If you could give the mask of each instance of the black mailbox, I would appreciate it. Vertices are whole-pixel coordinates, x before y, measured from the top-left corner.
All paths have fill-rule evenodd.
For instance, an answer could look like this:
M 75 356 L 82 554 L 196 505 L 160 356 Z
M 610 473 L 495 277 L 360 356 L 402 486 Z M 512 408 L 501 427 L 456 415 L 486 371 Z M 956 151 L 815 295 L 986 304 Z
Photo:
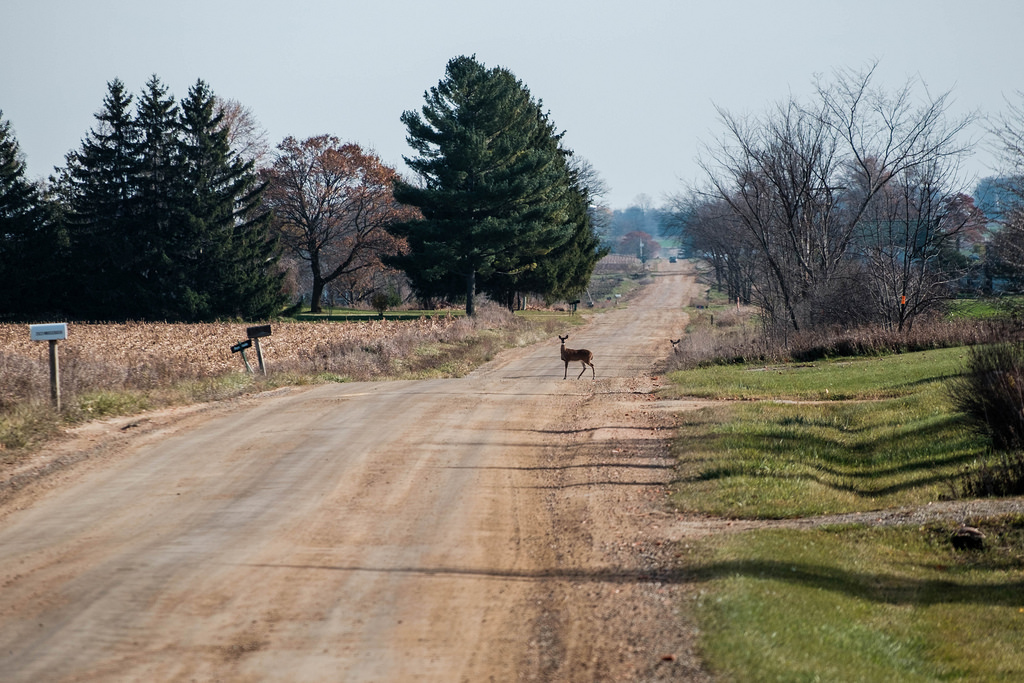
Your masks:
M 271 325 L 256 326 L 247 328 L 247 335 L 249 339 L 261 338 L 271 336 Z
M 236 353 L 248 348 L 252 347 L 252 341 L 248 339 L 247 340 L 240 342 L 236 344 L 231 347 L 231 352 Z

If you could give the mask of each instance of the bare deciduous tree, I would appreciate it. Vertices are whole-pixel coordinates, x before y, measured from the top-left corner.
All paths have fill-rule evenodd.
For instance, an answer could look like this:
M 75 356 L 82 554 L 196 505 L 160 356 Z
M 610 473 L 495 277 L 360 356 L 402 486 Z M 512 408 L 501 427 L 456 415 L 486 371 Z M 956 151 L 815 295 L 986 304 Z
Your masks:
M 796 331 L 843 317 L 844 279 L 851 275 L 851 249 L 861 233 L 866 214 L 875 196 L 894 179 L 947 159 L 957 159 L 965 150 L 956 140 L 971 118 L 947 121 L 948 94 L 918 99 L 914 80 L 891 94 L 873 86 L 874 67 L 864 72 L 838 71 L 832 83 L 818 81 L 815 100 L 806 106 L 793 99 L 778 104 L 761 117 L 739 117 L 719 109 L 727 136 L 701 160 L 716 199 L 725 203 L 754 240 L 768 279 L 754 289 L 762 295 L 758 303 L 778 323 Z
M 278 147 L 273 164 L 262 173 L 268 184 L 266 200 L 274 215 L 274 223 L 282 242 L 296 258 L 309 264 L 312 281 L 312 312 L 319 312 L 325 286 L 341 277 L 370 276 L 385 269 L 381 259 L 385 256 L 400 253 L 405 245 L 386 230 L 393 222 L 411 219 L 415 211 L 396 202 L 392 193 L 396 171 L 386 165 L 374 154 L 365 152 L 356 144 L 342 144 L 333 136 L 322 135 L 300 141 L 288 136 Z
M 1006 176 L 1019 179 L 1024 178 L 1024 91 L 1016 91 L 1016 100 L 1006 98 L 1007 107 L 1005 111 L 989 119 L 989 131 L 992 135 L 994 140 L 994 150 L 1005 167 L 1003 171 Z
M 750 303 L 753 287 L 759 280 L 755 273 L 759 266 L 758 251 L 749 233 L 741 224 L 727 203 L 696 191 L 669 197 L 663 234 L 674 236 L 695 256 L 705 261 L 712 266 L 717 286 L 726 293 L 730 301 L 741 300 L 746 303 Z
M 996 219 L 1000 226 L 985 257 L 989 266 L 995 273 L 1019 285 L 1024 284 L 1024 91 L 1016 91 L 1016 99 L 1006 98 L 1006 111 L 989 119 L 989 131 L 992 136 L 994 150 L 1001 164 L 999 186 L 1008 199 L 1002 206 Z
M 587 209 L 591 222 L 596 233 L 603 236 L 609 233 L 612 212 L 604 198 L 609 191 L 609 186 L 591 162 L 575 154 L 570 156 L 567 163 L 571 173 L 575 176 L 579 185 L 587 190 L 588 199 L 590 203 Z
M 956 191 L 955 168 L 939 160 L 896 175 L 877 193 L 867 207 L 854 252 L 863 266 L 864 290 L 871 303 L 873 315 L 887 326 L 901 331 L 911 328 L 914 318 L 954 294 L 956 282 L 967 273 L 967 261 L 959 249 L 960 237 L 970 230 L 975 229 L 982 218 L 971 197 Z
M 266 130 L 261 127 L 251 109 L 232 99 L 224 99 L 216 98 L 216 110 L 222 117 L 223 126 L 227 129 L 229 143 L 231 148 L 239 158 L 246 162 L 252 161 L 257 169 L 264 167 L 270 151 Z

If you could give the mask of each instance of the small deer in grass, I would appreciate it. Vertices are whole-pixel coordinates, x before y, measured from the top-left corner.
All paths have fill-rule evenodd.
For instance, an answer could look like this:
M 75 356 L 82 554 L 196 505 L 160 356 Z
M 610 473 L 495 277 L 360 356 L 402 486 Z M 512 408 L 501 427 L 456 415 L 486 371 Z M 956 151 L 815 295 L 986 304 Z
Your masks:
M 563 379 L 567 379 L 567 369 L 570 361 L 580 361 L 583 365 L 581 372 L 577 379 L 581 378 L 589 364 L 593 374 L 593 379 L 596 379 L 596 371 L 592 362 L 593 356 L 591 351 L 584 349 L 576 349 L 566 348 L 565 343 L 569 336 L 558 336 L 561 341 L 561 358 L 565 364 L 565 370 Z

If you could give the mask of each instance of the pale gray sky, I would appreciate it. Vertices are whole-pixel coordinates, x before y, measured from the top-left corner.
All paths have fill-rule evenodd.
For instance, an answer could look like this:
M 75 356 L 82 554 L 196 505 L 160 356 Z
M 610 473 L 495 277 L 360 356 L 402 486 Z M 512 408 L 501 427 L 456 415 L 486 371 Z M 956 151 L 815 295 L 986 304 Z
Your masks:
M 657 203 L 700 175 L 695 160 L 702 144 L 721 134 L 715 104 L 734 112 L 759 113 L 779 99 L 809 94 L 814 76 L 879 60 L 879 83 L 892 87 L 919 76 L 933 93 L 953 89 L 955 112 L 997 113 L 1005 107 L 1004 97 L 1024 89 L 1024 4 L 1019 0 L 704 0 L 501 0 L 289 0 L 177 0 L 160 4 L 141 0 L 4 0 L 0 18 L 0 110 L 13 127 L 33 177 L 48 175 L 94 124 L 109 81 L 117 77 L 136 95 L 155 73 L 179 100 L 199 77 L 219 95 L 249 106 L 275 146 L 288 134 L 299 138 L 325 133 L 374 149 L 384 161 L 406 172 L 401 156 L 411 154 L 399 116 L 422 105 L 424 91 L 437 84 L 450 57 L 473 54 L 488 66 L 504 66 L 516 74 L 545 105 L 557 127 L 566 131 L 565 144 L 592 163 L 610 187 L 606 202 L 623 209 L 642 193 Z M 980 177 L 991 173 L 989 156 L 980 154 L 967 169 Z

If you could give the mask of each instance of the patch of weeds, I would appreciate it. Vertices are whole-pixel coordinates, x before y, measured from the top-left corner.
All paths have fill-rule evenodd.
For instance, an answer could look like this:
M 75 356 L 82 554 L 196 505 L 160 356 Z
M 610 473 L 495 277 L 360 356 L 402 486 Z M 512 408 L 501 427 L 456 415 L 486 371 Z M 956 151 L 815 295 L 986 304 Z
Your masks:
M 980 433 L 990 438 L 995 449 L 1002 451 L 1012 451 L 1024 448 L 1024 341 L 1013 341 L 996 344 L 974 346 L 968 350 L 965 372 L 949 383 L 950 396 L 954 405 Z
M 313 378 L 315 383 L 344 383 L 352 381 L 349 377 L 329 372 L 322 372 L 316 374 Z
M 58 434 L 62 424 L 61 416 L 49 405 L 25 403 L 11 407 L 0 414 L 0 454 L 5 462 L 17 457 L 21 452 L 28 450 Z
M 69 409 L 69 413 L 75 421 L 81 421 L 137 413 L 148 409 L 152 406 L 149 398 L 141 392 L 129 391 L 95 391 L 81 394 Z
M 1008 515 L 999 517 L 967 519 L 964 523 L 981 531 L 984 535 L 982 550 L 957 550 L 952 548 L 950 540 L 958 525 L 946 522 L 936 522 L 925 525 L 921 530 L 926 533 L 929 542 L 936 552 L 943 552 L 948 562 L 947 567 L 962 571 L 978 569 L 993 570 L 1024 570 L 1024 515 Z
M 982 460 L 974 466 L 965 469 L 960 479 L 959 487 L 956 491 L 957 496 L 965 498 L 1015 496 L 1024 495 L 1024 453 L 1020 452 L 1008 453 L 1004 452 Z

